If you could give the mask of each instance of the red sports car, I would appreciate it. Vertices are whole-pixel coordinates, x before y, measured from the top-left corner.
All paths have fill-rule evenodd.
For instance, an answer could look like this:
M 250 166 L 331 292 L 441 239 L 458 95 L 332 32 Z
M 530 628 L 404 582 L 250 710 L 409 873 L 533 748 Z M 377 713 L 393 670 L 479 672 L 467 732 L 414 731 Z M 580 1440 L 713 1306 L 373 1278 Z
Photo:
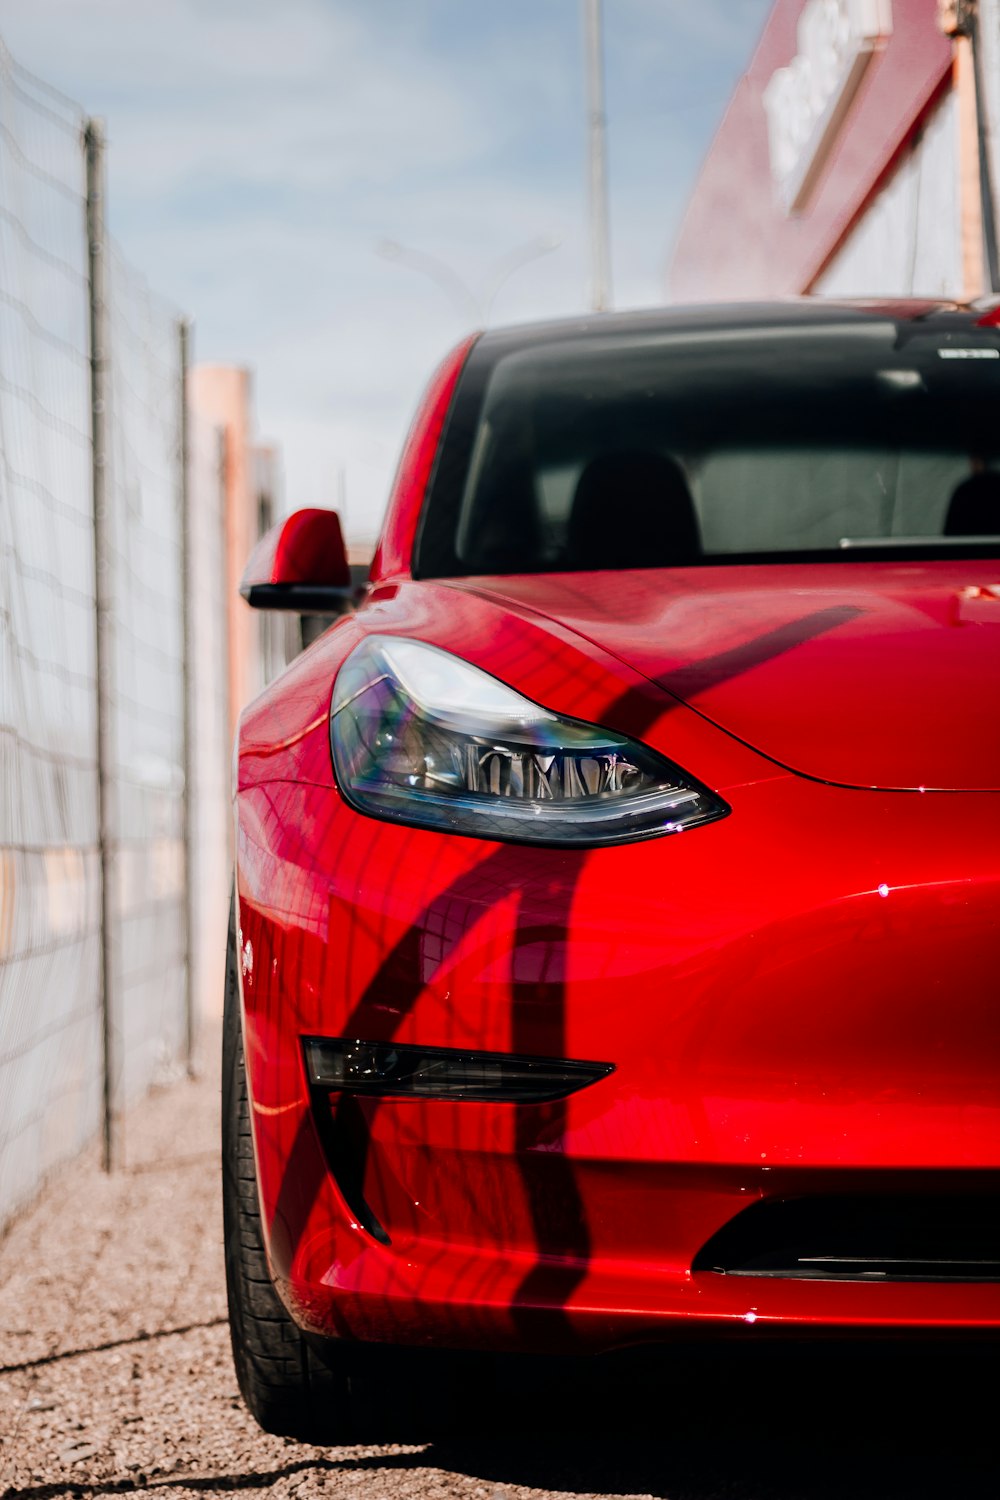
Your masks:
M 227 974 L 224 1074 L 225 1219 L 232 1341 L 244 1398 L 266 1429 L 305 1435 L 346 1433 L 355 1393 L 425 1350 L 604 1351 L 669 1340 L 676 1333 L 1000 1328 L 1000 313 L 985 306 L 802 302 L 605 317 L 492 332 L 461 344 L 435 374 L 406 444 L 363 604 L 324 632 L 243 714 L 236 755 L 236 880 Z M 336 516 L 307 510 L 267 536 L 250 562 L 243 591 L 255 606 L 333 612 L 351 587 Z

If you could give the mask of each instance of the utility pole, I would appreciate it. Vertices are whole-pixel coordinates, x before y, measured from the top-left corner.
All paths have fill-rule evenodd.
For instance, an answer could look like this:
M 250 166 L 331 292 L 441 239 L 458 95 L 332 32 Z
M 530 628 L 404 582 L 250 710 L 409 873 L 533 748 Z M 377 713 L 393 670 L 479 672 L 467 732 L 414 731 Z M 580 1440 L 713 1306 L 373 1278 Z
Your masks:
M 953 42 L 961 142 L 973 138 L 975 145 L 974 163 L 963 154 L 959 171 L 962 228 L 963 290 L 967 298 L 1000 292 L 1000 230 L 993 168 L 995 148 L 991 123 L 998 96 L 995 75 L 1000 8 L 996 0 L 938 0 L 938 25 Z
M 610 243 L 606 159 L 606 137 L 607 121 L 605 113 L 602 20 L 602 0 L 583 0 L 585 36 L 587 85 L 589 214 L 591 245 L 591 305 L 594 311 L 608 310 L 611 305 Z

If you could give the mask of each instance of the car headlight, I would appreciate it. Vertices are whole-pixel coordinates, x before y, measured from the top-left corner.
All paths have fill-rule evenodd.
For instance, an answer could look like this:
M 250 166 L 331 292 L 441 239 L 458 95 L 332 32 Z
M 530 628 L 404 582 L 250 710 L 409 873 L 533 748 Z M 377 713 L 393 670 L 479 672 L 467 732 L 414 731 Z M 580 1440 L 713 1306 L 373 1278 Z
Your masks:
M 727 804 L 672 763 L 644 745 L 604 729 L 555 715 L 455 655 L 417 641 L 371 635 L 355 648 L 338 672 L 331 707 L 331 742 L 335 770 L 343 797 L 360 811 L 399 822 L 488 839 L 583 847 L 624 842 L 677 832 L 728 814 Z

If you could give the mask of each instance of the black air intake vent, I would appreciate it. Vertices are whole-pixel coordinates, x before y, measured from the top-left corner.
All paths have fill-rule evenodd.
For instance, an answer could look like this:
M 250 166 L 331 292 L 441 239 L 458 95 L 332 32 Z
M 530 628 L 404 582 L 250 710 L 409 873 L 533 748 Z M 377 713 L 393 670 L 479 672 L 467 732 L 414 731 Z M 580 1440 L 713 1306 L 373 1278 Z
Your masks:
M 1000 1281 L 1000 1194 L 884 1195 L 880 1194 L 760 1200 L 736 1216 L 707 1242 L 694 1261 L 693 1269 L 730 1275 L 844 1280 Z

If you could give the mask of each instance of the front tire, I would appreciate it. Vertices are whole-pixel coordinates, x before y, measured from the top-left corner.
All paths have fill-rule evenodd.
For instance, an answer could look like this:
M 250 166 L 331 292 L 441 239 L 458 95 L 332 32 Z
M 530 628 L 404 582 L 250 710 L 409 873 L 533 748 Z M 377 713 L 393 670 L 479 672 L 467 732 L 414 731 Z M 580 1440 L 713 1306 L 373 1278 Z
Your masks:
M 335 1372 L 312 1348 L 286 1310 L 272 1284 L 263 1242 L 250 1121 L 239 997 L 234 900 L 231 904 L 225 980 L 222 1076 L 222 1159 L 225 1262 L 232 1353 L 240 1391 L 251 1414 L 265 1431 L 317 1444 L 352 1440 L 350 1378 Z
M 419 1441 L 473 1424 L 488 1386 L 474 1373 L 479 1364 L 443 1350 L 306 1338 L 275 1292 L 264 1250 L 247 1087 L 237 967 L 238 953 L 234 897 L 231 903 L 224 998 L 222 1081 L 222 1157 L 225 1263 L 232 1351 L 239 1388 L 250 1413 L 265 1431 L 318 1445 Z

